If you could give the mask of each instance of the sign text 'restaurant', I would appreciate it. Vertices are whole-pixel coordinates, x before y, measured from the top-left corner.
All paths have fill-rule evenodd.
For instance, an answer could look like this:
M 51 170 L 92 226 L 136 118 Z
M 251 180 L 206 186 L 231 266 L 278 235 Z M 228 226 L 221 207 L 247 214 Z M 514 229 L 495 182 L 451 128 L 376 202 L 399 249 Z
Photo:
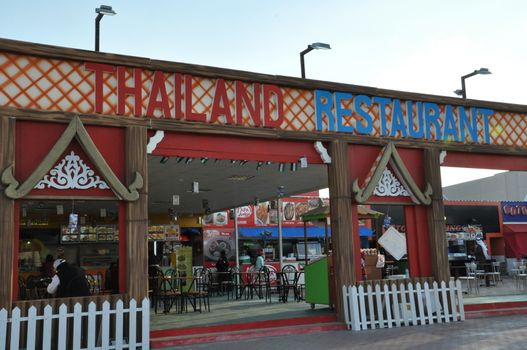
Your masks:
M 362 95 L 355 95 L 345 92 L 332 92 L 321 90 L 315 90 L 316 131 L 328 131 L 350 133 L 362 135 L 374 135 L 374 125 L 378 128 L 381 137 L 396 137 L 443 141 L 452 141 L 466 143 L 490 143 L 489 116 L 493 114 L 494 110 L 483 108 L 471 108 L 467 109 L 461 106 L 441 105 L 431 102 L 416 102 L 409 100 L 403 101 L 391 98 Z M 375 108 L 378 113 L 371 113 Z

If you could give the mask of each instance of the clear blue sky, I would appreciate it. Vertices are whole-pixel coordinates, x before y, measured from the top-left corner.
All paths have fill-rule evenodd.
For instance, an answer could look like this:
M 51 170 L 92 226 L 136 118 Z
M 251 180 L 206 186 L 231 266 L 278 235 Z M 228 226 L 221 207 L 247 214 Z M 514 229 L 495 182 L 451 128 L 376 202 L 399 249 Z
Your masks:
M 527 71 L 522 71 L 527 59 L 527 20 L 527 1 L 513 0 L 418 1 L 414 0 L 329 0 L 325 1 L 301 0 L 259 0 L 184 1 L 164 0 L 153 1 L 125 0 L 80 1 L 64 0 L 37 1 L 17 0 L 3 6 L 0 16 L 0 37 L 90 50 L 94 49 L 94 30 L 95 8 L 102 4 L 113 6 L 117 16 L 103 18 L 101 22 L 101 51 L 173 61 L 222 67 L 287 76 L 299 76 L 299 53 L 310 43 L 319 41 L 331 44 L 332 50 L 311 52 L 306 57 L 306 74 L 308 78 L 455 97 L 453 90 L 460 88 L 460 76 L 486 66 L 494 74 L 467 78 L 467 96 L 474 99 L 527 104 L 527 92 L 523 83 L 527 78 Z

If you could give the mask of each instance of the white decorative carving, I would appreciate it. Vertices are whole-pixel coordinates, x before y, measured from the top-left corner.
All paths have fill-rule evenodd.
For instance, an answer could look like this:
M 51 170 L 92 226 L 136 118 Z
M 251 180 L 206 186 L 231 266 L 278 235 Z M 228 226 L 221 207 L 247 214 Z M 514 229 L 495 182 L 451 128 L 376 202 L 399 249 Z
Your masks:
M 158 144 L 159 143 L 163 140 L 164 136 L 164 131 L 162 130 L 157 130 L 155 134 L 152 137 L 151 136 L 147 145 L 147 154 L 150 154 L 154 151 Z
M 380 196 L 388 196 L 392 197 L 403 196 L 410 196 L 410 194 L 402 184 L 388 168 L 385 168 L 383 172 L 382 176 L 373 192 L 373 195 Z
M 64 189 L 88 189 L 93 188 L 106 189 L 110 188 L 104 180 L 101 180 L 100 176 L 96 176 L 94 171 L 87 165 L 72 150 L 70 154 L 60 161 L 60 163 L 50 170 L 48 175 L 45 175 L 43 179 L 36 184 L 35 188 L 37 189 L 54 188 L 63 190 Z

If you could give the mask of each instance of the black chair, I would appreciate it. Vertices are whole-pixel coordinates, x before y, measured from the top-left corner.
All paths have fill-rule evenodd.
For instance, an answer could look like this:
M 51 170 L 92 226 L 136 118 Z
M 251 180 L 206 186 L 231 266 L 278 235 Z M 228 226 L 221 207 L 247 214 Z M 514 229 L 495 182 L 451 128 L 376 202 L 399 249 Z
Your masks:
M 185 311 L 187 311 L 187 302 L 190 303 L 194 311 L 199 311 L 201 314 L 202 306 L 204 306 L 206 310 L 210 312 L 210 306 L 209 291 L 208 289 L 210 285 L 209 278 L 210 280 L 210 272 L 206 271 L 198 276 L 194 276 L 190 284 L 189 288 L 184 290 L 183 293 Z
M 292 289 L 295 300 L 297 300 L 298 291 L 297 288 L 297 277 L 298 273 L 295 266 L 291 265 L 284 265 L 281 272 L 281 298 L 280 298 L 282 302 L 288 302 L 289 294 Z
M 260 272 L 255 270 L 251 267 L 246 272 L 238 274 L 239 283 L 238 287 L 239 289 L 239 293 L 236 299 L 240 299 L 243 296 L 245 296 L 245 299 L 253 299 L 255 293 L 260 297 L 259 292 L 260 276 Z
M 257 276 L 255 283 L 255 287 L 258 292 L 258 296 L 261 298 L 265 298 L 265 302 L 272 302 L 272 298 L 271 298 L 273 291 L 277 291 L 277 287 L 271 283 L 271 273 L 275 272 L 271 270 L 267 266 L 263 266 L 260 270 Z
M 238 269 L 235 267 L 231 268 L 230 267 L 228 273 L 224 273 L 222 280 L 221 278 L 221 283 L 220 287 L 222 294 L 227 294 L 228 301 L 229 300 L 235 297 L 235 293 L 237 289 L 237 282 L 238 284 L 237 277 Z
M 172 307 L 176 304 L 176 311 L 178 311 L 178 307 L 181 303 L 179 302 L 182 296 L 182 294 L 179 288 L 178 282 L 177 274 L 173 271 L 167 270 L 168 273 L 164 273 L 160 270 L 158 270 L 154 281 L 154 287 L 153 292 L 154 298 L 154 310 L 156 314 L 159 303 L 163 303 L 163 313 L 169 313 Z

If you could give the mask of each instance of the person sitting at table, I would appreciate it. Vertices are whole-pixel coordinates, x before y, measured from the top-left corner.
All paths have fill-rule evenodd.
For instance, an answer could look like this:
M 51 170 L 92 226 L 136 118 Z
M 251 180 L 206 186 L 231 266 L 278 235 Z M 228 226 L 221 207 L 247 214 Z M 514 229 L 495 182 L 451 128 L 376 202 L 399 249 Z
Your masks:
M 65 259 L 58 259 L 52 264 L 56 272 L 47 288 L 47 292 L 50 294 L 56 294 L 56 297 L 65 297 L 90 296 L 90 289 L 86 277 L 85 272 L 80 268 L 67 263 Z

